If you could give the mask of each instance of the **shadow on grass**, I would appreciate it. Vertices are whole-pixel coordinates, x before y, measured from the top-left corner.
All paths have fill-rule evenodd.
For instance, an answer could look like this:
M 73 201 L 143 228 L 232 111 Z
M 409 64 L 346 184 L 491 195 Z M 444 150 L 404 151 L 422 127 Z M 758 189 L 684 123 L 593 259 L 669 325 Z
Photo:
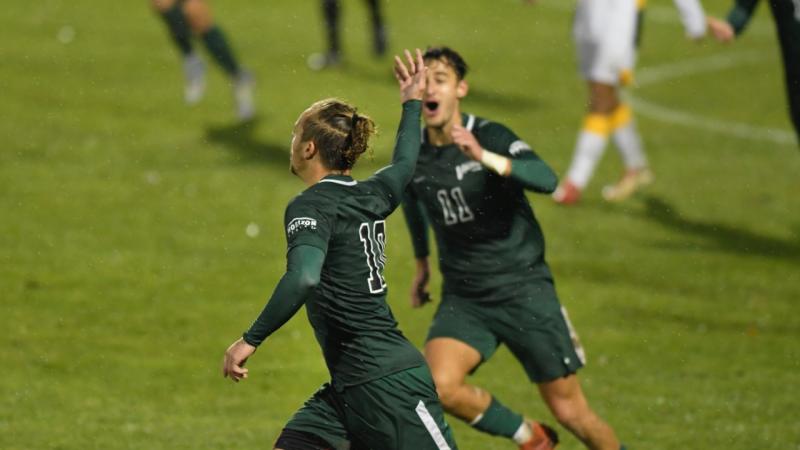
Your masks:
M 275 163 L 289 166 L 289 153 L 288 142 L 279 144 L 271 142 L 261 141 L 254 135 L 261 119 L 257 117 L 253 120 L 227 125 L 206 127 L 206 137 L 208 141 L 226 148 L 235 152 L 234 156 L 239 162 L 250 163 L 254 162 L 261 163 Z
M 795 264 L 800 264 L 800 239 L 794 240 L 786 240 L 775 237 L 760 235 L 754 232 L 724 224 L 688 218 L 682 215 L 671 205 L 664 200 L 651 195 L 644 198 L 645 204 L 645 216 L 663 226 L 680 232 L 686 235 L 698 237 L 704 239 L 710 248 L 745 256 L 755 256 L 786 260 Z M 684 244 L 675 244 L 674 247 L 685 247 Z

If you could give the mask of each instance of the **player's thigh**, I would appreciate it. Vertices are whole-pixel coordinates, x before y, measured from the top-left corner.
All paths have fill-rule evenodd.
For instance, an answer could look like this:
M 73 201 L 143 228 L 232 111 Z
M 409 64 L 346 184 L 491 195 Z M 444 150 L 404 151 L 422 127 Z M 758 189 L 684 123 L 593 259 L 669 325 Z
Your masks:
M 299 435 L 310 435 L 319 439 L 308 438 L 311 443 L 319 441 L 328 445 L 319 449 L 329 448 L 336 450 L 350 450 L 350 439 L 346 429 L 339 400 L 336 393 L 330 384 L 325 384 L 295 413 L 285 426 L 283 432 L 276 443 L 276 448 L 281 448 L 287 450 L 307 450 L 302 445 L 303 441 Z
M 576 333 L 572 329 L 559 302 L 551 280 L 539 280 L 524 285 L 515 291 L 514 298 L 503 304 L 502 310 L 507 320 L 494 322 L 496 333 L 524 368 L 530 380 L 537 383 L 549 381 L 575 373 L 583 364 L 583 352 Z
M 461 385 L 467 375 L 474 371 L 483 359 L 480 352 L 468 344 L 453 338 L 439 337 L 428 341 L 425 345 L 424 352 L 426 360 L 434 377 L 437 387 L 441 390 L 454 386 Z
M 602 24 L 597 33 L 592 39 L 591 51 L 581 56 L 581 63 L 582 73 L 586 79 L 607 84 L 618 85 L 622 73 L 632 70 L 635 58 L 636 44 L 637 13 L 635 0 L 602 0 L 608 4 L 608 10 L 604 12 Z
M 341 395 L 345 405 L 345 418 L 348 431 L 356 446 L 371 449 L 398 450 L 436 450 L 456 448 L 450 427 L 445 420 L 443 410 L 436 393 L 428 367 L 424 365 L 409 369 L 359 385 L 346 388 Z
M 487 324 L 486 308 L 472 300 L 449 294 L 445 294 L 440 303 L 429 330 L 426 341 L 425 356 L 435 375 L 438 375 L 440 369 L 445 370 L 447 365 L 453 365 L 465 374 L 474 371 L 480 363 L 489 359 L 495 352 L 499 343 L 497 338 Z

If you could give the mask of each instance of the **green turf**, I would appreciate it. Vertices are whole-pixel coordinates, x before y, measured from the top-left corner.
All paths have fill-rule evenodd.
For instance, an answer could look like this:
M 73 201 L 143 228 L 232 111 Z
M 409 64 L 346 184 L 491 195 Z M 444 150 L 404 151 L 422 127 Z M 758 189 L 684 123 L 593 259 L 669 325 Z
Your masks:
M 388 62 L 371 60 L 362 2 L 344 2 L 346 68 L 326 74 L 306 70 L 305 56 L 323 46 L 317 2 L 215 1 L 215 10 L 242 59 L 258 75 L 260 120 L 249 126 L 236 126 L 227 86 L 219 71 L 212 71 L 207 98 L 198 107 L 184 107 L 178 58 L 146 1 L 46 0 L 6 3 L 0 11 L 0 282 L 0 363 L 0 449 L 131 449 L 268 448 L 289 416 L 328 375 L 303 313 L 263 345 L 250 364 L 252 378 L 236 386 L 220 376 L 221 353 L 259 312 L 284 267 L 283 207 L 304 186 L 287 172 L 291 124 L 306 105 L 321 97 L 341 95 L 375 118 L 382 130 L 373 161 L 362 160 L 358 174 L 364 176 L 387 162 L 400 106 Z M 531 196 L 548 240 L 548 254 L 561 296 L 588 349 L 589 366 L 580 373 L 592 406 L 613 425 L 630 449 L 791 449 L 800 447 L 800 423 L 797 418 L 800 323 L 800 152 L 796 145 L 741 138 L 640 115 L 639 122 L 658 181 L 645 194 L 619 206 L 602 203 L 598 190 L 617 176 L 621 166 L 610 148 L 580 208 L 562 209 L 542 196 Z M 462 51 L 474 70 L 466 110 L 507 123 L 560 172 L 566 169 L 585 100 L 569 33 L 570 5 L 548 0 L 527 8 L 512 0 L 473 2 L 407 0 L 387 3 L 392 48 L 447 43 Z M 789 131 L 776 43 L 765 6 L 743 40 L 730 47 L 685 42 L 669 1 L 653 1 L 639 65 L 643 69 L 726 53 L 733 59 L 757 56 L 739 64 L 647 85 L 633 92 L 638 98 L 704 118 Z M 405 299 L 414 264 L 400 215 L 389 219 L 389 299 L 405 333 L 421 346 L 433 308 L 413 312 Z M 509 405 L 533 417 L 553 421 L 518 366 L 504 349 L 473 378 Z M 461 449 L 511 449 L 511 443 L 482 435 L 451 419 Z M 716 0 L 705 5 L 711 12 L 724 13 L 728 2 Z M 582 447 L 562 429 L 564 450 Z M 251 222 L 261 229 L 254 239 L 244 232 Z

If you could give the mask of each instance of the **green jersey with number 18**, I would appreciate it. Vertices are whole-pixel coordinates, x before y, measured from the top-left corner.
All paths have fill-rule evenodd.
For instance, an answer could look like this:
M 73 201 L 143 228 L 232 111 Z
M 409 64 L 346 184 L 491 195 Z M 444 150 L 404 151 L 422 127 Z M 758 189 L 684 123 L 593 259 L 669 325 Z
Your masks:
M 484 301 L 489 301 L 503 296 L 504 289 L 537 278 L 552 278 L 544 257 L 544 237 L 522 186 L 514 180 L 491 172 L 479 162 L 469 158 L 455 144 L 438 147 L 428 143 L 423 131 L 423 141 L 415 172 L 407 189 L 404 207 L 407 217 L 421 206 L 434 231 L 438 249 L 440 267 L 443 277 L 443 292 Z M 511 158 L 538 159 L 531 147 L 503 125 L 465 114 L 461 117 L 465 127 L 471 131 L 484 149 Z M 411 228 L 416 257 L 428 256 L 427 239 Z
M 307 313 L 331 374 L 333 386 L 337 389 L 373 380 L 395 372 L 424 364 L 424 360 L 419 352 L 401 333 L 386 301 L 387 289 L 383 274 L 385 259 L 386 232 L 385 219 L 397 206 L 398 200 L 392 198 L 391 192 L 377 175 L 359 183 L 348 176 L 329 175 L 303 192 L 290 203 L 284 216 L 289 250 L 297 245 L 310 245 L 320 248 L 326 255 L 318 287 L 306 302 Z

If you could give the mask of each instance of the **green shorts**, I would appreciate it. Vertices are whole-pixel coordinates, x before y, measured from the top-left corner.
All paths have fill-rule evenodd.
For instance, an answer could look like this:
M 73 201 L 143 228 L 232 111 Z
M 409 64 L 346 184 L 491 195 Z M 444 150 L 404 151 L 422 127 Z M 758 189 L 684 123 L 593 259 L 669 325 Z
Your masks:
M 320 438 L 337 450 L 457 450 L 451 431 L 444 418 L 444 413 L 436 393 L 431 375 L 427 365 L 401 371 L 366 383 L 348 387 L 338 393 L 328 382 L 320 388 L 287 423 L 286 429 L 312 434 Z
M 489 359 L 501 343 L 505 344 L 524 368 L 530 380 L 537 383 L 547 382 L 576 372 L 584 364 L 583 351 L 563 309 L 558 300 L 552 280 L 541 279 L 524 283 L 509 290 L 508 295 L 498 299 L 484 302 L 448 293 L 444 294 L 428 333 L 427 340 L 444 337 L 456 339 L 476 349 L 480 354 L 483 362 Z

